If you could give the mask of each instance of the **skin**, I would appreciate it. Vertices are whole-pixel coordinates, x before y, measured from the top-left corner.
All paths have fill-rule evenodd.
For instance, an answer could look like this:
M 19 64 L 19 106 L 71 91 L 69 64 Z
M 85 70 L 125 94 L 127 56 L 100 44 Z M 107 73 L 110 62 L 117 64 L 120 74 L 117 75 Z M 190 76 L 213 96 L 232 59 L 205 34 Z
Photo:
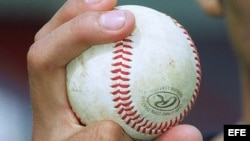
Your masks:
M 35 35 L 35 39 L 28 52 L 27 57 L 27 61 L 30 87 L 33 115 L 33 126 L 32 141 L 78 141 L 82 140 L 101 141 L 130 141 L 132 140 L 122 129 L 119 125 L 111 121 L 101 121 L 88 126 L 82 126 L 78 121 L 71 109 L 67 98 L 66 89 L 66 72 L 65 67 L 71 60 L 93 45 L 102 44 L 117 41 L 129 35 L 133 30 L 135 22 L 134 16 L 129 11 L 120 11 L 114 10 L 117 0 L 90 0 L 86 1 L 80 0 L 68 0 L 55 14 L 48 23 L 43 26 Z M 172 128 L 154 141 L 162 141 L 166 140 L 171 141 L 202 141 L 202 136 L 200 132 L 195 126 L 185 124 L 187 125 L 179 125 Z
M 239 123 L 242 124 L 250 124 L 250 102 L 249 104 L 250 98 L 250 15 L 249 17 L 250 9 L 250 1 L 248 0 L 197 0 L 197 1 L 201 6 L 205 13 L 206 13 L 211 16 L 218 17 L 224 17 L 227 22 L 229 32 L 235 52 L 238 57 L 240 70 L 241 74 L 241 82 L 242 94 L 240 95 L 242 98 L 242 118 Z M 213 139 L 213 141 L 223 141 L 223 135 L 221 134 Z

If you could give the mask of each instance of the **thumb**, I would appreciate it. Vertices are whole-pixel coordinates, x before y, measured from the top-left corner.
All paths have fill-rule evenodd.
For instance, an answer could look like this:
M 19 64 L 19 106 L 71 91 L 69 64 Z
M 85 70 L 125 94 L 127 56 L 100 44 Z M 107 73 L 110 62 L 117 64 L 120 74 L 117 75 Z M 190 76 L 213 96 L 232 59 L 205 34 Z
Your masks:
M 78 132 L 68 139 L 68 141 L 77 141 L 82 140 L 101 141 L 132 141 L 132 140 L 122 129 L 119 125 L 111 121 L 102 121 L 98 122 L 83 128 L 84 129 L 79 130 Z

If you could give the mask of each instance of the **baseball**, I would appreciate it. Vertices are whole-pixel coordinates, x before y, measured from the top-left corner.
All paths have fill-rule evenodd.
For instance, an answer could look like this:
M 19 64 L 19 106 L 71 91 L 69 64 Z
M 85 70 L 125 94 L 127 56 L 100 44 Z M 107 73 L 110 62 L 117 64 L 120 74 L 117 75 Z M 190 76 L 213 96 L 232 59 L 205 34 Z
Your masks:
M 117 123 L 133 138 L 137 140 L 150 140 L 158 136 L 179 123 L 190 111 L 194 104 L 198 94 L 201 80 L 201 73 L 199 57 L 197 50 L 191 38 L 186 30 L 176 20 L 165 14 L 143 6 L 128 5 L 116 7 L 120 9 L 130 10 L 135 16 L 136 20 L 136 27 L 131 35 L 118 42 L 93 46 L 70 62 L 67 66 L 67 88 L 68 98 L 72 109 L 83 124 L 88 125 L 101 120 L 111 120 Z

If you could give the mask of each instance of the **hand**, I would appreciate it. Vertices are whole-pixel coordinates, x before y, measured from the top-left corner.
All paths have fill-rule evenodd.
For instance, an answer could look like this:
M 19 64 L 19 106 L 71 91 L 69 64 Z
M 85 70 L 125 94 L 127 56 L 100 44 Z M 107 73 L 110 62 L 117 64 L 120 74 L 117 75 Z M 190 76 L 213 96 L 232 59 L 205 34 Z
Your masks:
M 85 127 L 80 124 L 71 109 L 67 99 L 66 88 L 66 72 L 65 67 L 71 60 L 87 49 L 92 45 L 101 44 L 117 41 L 129 35 L 133 30 L 135 21 L 134 17 L 130 12 L 126 11 L 114 10 L 117 0 L 104 0 L 97 2 L 97 0 L 86 0 L 87 2 L 80 0 L 68 0 L 58 11 L 47 24 L 42 27 L 40 31 L 36 34 L 34 43 L 30 48 L 27 56 L 31 98 L 32 102 L 33 118 L 33 129 L 32 140 L 35 141 L 78 141 L 82 140 L 103 141 L 131 141 L 132 139 L 124 132 L 120 126 L 110 121 L 101 121 Z M 165 134 L 158 138 L 157 141 L 161 141 L 167 138 L 170 140 L 189 140 L 196 141 L 201 140 L 201 134 L 196 128 L 190 125 L 179 125 L 169 130 L 166 134 Z
M 250 1 L 248 0 L 200 0 L 196 0 L 200 5 L 206 14 L 213 16 L 221 17 L 225 17 L 228 27 L 232 42 L 235 49 L 235 51 L 238 57 L 242 68 L 246 68 L 248 72 L 246 73 L 249 73 L 250 63 L 250 51 L 249 53 L 250 41 L 249 39 L 250 35 L 250 20 L 249 16 L 250 10 Z
M 223 15 L 222 6 L 221 8 L 222 0 L 195 0 L 198 2 L 205 13 L 211 16 L 217 17 L 221 17 Z
M 249 52 L 250 44 L 250 39 L 249 41 L 250 35 L 250 20 L 249 16 L 250 10 L 250 1 L 248 0 L 196 0 L 201 6 L 205 13 L 212 16 L 216 16 L 225 17 L 225 21 L 227 22 L 229 31 L 234 49 L 239 61 L 240 74 L 242 94 L 241 96 L 242 98 L 242 115 L 241 124 L 249 124 L 250 122 L 250 106 L 249 102 L 250 98 L 249 96 L 250 92 L 249 84 L 250 86 L 250 50 Z M 213 138 L 213 141 L 223 141 L 223 134 L 220 134 Z

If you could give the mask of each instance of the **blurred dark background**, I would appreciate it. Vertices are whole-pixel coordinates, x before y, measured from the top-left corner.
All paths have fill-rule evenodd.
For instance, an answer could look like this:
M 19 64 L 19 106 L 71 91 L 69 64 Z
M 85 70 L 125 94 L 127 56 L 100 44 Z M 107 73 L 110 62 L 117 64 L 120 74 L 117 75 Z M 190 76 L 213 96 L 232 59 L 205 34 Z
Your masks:
M 238 68 L 237 61 L 233 53 L 229 38 L 228 38 L 226 25 L 224 19 L 214 19 L 209 17 L 204 14 L 194 0 L 166 0 L 162 1 L 150 0 L 119 0 L 118 5 L 129 4 L 135 4 L 147 6 L 158 10 L 164 12 L 173 17 L 177 20 L 188 30 L 196 45 L 200 54 L 202 69 L 202 82 L 199 96 L 197 102 L 190 114 L 186 117 L 182 123 L 187 123 L 195 125 L 202 131 L 203 135 L 219 132 L 223 130 L 223 125 L 237 122 L 240 117 L 240 96 Z M 4 0 L 0 0 L 0 141 L 27 141 L 31 140 L 32 115 L 26 65 L 26 54 L 33 41 L 34 34 L 49 20 L 65 1 L 65 0 Z

